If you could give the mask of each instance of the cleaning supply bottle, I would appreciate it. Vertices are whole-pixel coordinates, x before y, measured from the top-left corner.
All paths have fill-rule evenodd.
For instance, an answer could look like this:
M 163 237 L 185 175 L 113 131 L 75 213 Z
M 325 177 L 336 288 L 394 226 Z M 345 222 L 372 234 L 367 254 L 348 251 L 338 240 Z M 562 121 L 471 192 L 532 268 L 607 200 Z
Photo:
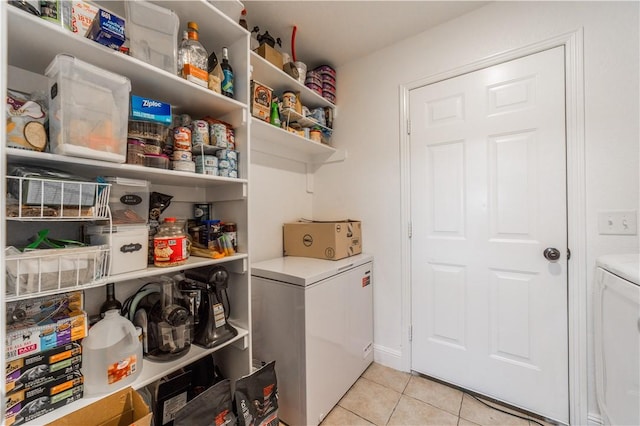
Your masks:
M 82 342 L 82 365 L 81 370 L 84 377 L 84 389 L 85 395 L 92 395 L 115 391 L 129 385 L 135 381 L 141 373 L 143 364 L 143 348 L 135 326 L 132 322 L 120 315 L 119 311 L 114 309 L 106 312 L 104 318 L 91 327 L 87 336 Z

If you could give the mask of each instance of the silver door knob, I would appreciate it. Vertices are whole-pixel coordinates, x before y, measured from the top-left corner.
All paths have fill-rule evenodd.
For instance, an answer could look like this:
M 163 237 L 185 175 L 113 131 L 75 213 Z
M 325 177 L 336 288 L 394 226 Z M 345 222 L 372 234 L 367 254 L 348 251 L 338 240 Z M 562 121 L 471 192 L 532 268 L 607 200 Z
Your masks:
M 557 261 L 560 257 L 560 251 L 555 248 L 549 247 L 544 250 L 543 254 L 546 259 L 550 261 Z

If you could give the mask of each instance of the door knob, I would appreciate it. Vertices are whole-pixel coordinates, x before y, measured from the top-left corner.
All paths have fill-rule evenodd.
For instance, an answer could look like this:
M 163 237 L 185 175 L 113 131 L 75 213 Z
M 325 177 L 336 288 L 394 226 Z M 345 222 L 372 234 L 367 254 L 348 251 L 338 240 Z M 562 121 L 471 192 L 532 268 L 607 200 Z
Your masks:
M 555 248 L 549 247 L 544 250 L 543 254 L 546 259 L 550 261 L 557 261 L 560 257 L 560 251 Z

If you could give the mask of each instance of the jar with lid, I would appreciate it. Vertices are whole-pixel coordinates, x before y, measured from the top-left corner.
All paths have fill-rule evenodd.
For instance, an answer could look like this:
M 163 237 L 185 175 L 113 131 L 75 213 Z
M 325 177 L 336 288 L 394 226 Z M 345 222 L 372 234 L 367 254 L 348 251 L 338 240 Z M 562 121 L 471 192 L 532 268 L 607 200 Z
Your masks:
M 225 222 L 223 225 L 223 232 L 229 239 L 235 252 L 239 251 L 238 250 L 237 243 L 237 227 L 236 223 L 232 222 Z
M 154 237 L 153 251 L 154 259 L 154 265 L 160 267 L 178 266 L 186 263 L 189 256 L 188 239 L 181 225 L 177 222 L 175 217 L 167 217 L 160 226 L 157 233 Z

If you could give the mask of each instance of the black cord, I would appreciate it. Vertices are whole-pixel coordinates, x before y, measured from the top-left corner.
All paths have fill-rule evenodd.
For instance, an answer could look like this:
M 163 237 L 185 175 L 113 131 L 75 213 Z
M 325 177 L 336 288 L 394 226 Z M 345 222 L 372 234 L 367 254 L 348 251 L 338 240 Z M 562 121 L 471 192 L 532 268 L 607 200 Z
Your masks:
M 541 426 L 545 426 L 543 424 L 535 420 L 528 417 L 525 417 L 506 411 L 494 406 L 487 403 L 483 401 L 474 395 L 470 394 L 467 395 L 469 395 L 477 401 L 490 408 L 503 413 L 519 418 L 529 421 L 533 422 Z

